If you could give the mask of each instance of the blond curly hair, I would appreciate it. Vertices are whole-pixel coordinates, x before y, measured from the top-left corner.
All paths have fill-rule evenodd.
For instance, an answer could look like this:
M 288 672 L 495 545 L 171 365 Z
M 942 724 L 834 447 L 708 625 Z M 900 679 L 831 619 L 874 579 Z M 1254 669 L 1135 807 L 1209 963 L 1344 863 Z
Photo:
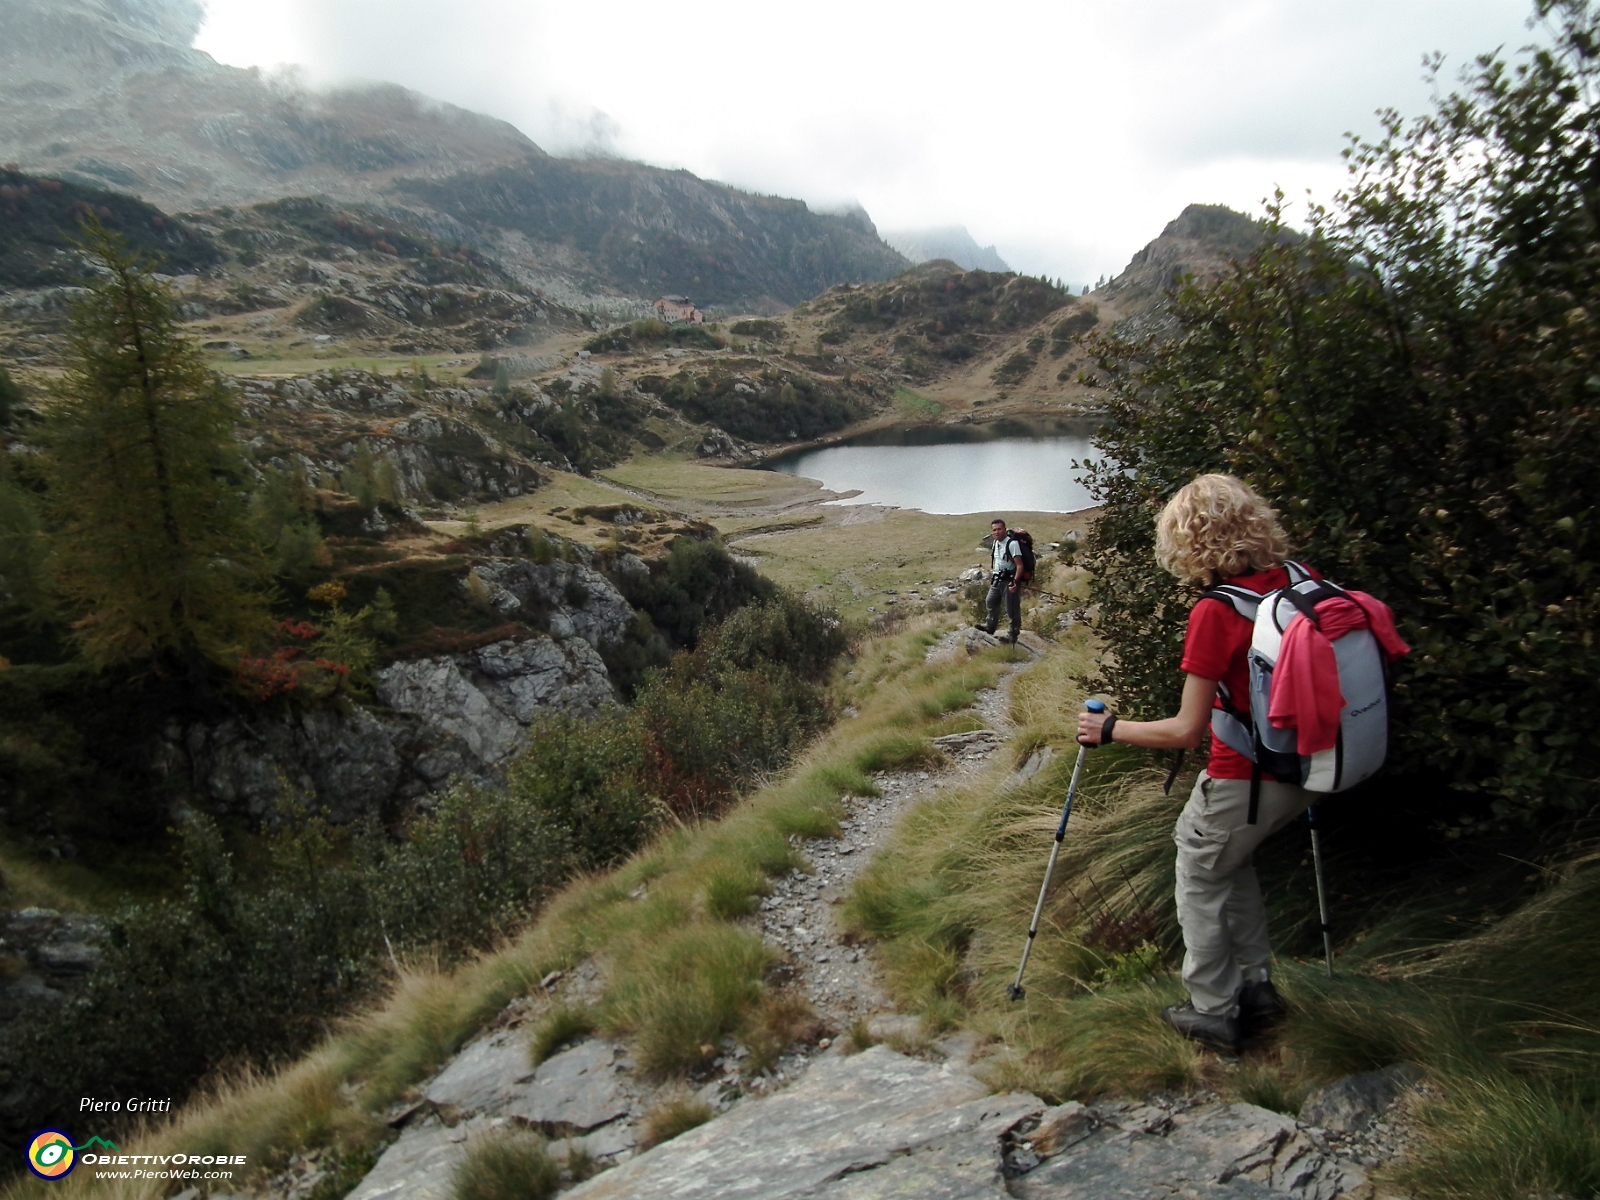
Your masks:
M 1225 474 L 1209 474 L 1200 476 L 1179 490 L 1164 508 L 1157 521 L 1156 558 L 1161 566 L 1184 582 L 1210 585 L 1234 576 L 1278 567 L 1289 552 L 1288 538 L 1274 509 L 1241 479 Z

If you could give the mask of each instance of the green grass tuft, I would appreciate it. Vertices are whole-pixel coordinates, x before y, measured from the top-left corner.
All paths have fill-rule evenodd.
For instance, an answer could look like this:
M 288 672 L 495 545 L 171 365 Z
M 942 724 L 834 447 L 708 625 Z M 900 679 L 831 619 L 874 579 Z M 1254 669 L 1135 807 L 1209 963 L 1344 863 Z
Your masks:
M 473 1142 L 455 1173 L 451 1200 L 547 1200 L 555 1195 L 560 1185 L 559 1170 L 546 1151 L 543 1138 L 525 1132 L 506 1132 Z
M 732 864 L 713 872 L 706 885 L 705 896 L 707 915 L 720 920 L 733 920 L 756 911 L 762 894 L 766 891 L 766 877 L 755 867 L 743 864 Z
M 613 1032 L 631 1034 L 640 1070 L 659 1079 L 699 1066 L 716 1054 L 723 1035 L 737 1028 L 745 1011 L 760 999 L 762 975 L 774 960 L 773 951 L 755 934 L 723 924 L 690 924 L 658 929 L 647 954 L 624 968 L 626 975 L 607 1000 L 607 1025 Z
M 535 1027 L 529 1038 L 529 1057 L 531 1064 L 536 1067 L 546 1061 L 558 1050 L 569 1043 L 594 1031 L 598 1023 L 597 1015 L 592 1009 L 582 1006 L 569 1006 L 564 1004 L 551 1009 Z

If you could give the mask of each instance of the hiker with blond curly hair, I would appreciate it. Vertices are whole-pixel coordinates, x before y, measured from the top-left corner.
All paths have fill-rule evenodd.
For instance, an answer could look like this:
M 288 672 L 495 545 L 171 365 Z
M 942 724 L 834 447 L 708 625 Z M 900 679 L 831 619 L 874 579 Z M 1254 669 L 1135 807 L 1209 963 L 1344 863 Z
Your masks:
M 1207 762 L 1176 825 L 1176 903 L 1185 945 L 1183 979 L 1191 999 L 1163 1010 L 1162 1018 L 1182 1035 L 1224 1052 L 1237 1053 L 1242 1034 L 1282 1018 L 1283 1004 L 1270 979 L 1271 955 L 1264 904 L 1252 859 L 1257 845 L 1306 810 L 1314 798 L 1304 788 L 1259 775 L 1255 823 L 1250 822 L 1253 763 L 1215 736 Z M 1287 538 L 1275 511 L 1243 481 L 1226 474 L 1200 475 L 1176 493 L 1158 518 L 1156 556 L 1162 567 L 1183 581 L 1203 587 L 1228 584 L 1265 595 L 1289 584 Z M 1223 697 L 1247 698 L 1252 624 L 1226 602 L 1207 595 L 1190 611 L 1181 664 L 1185 679 L 1178 715 L 1163 720 L 1139 722 L 1088 712 L 1079 715 L 1078 741 L 1085 746 L 1116 742 L 1158 750 L 1189 749 L 1199 746 Z

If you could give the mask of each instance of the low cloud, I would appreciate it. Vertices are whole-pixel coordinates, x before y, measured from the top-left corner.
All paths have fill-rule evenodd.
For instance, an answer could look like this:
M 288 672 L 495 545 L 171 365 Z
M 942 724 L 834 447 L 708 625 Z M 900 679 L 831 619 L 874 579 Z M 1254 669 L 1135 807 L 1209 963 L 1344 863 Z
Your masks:
M 303 64 L 305 78 L 322 83 L 385 79 L 509 120 L 552 153 L 619 154 L 830 207 L 858 199 L 882 228 L 963 224 L 1020 269 L 1080 283 L 1116 270 L 1188 202 L 1224 203 L 1253 212 L 1276 185 L 1295 197 L 1309 187 L 1326 199 L 1342 180 L 1343 133 L 1375 133 L 1374 110 L 1389 106 L 1417 113 L 1428 101 L 1421 56 L 1441 50 L 1457 65 L 1484 51 L 1531 41 L 1526 0 L 1331 0 L 1316 6 L 1273 0 L 1154 0 L 1114 6 L 1078 0 L 1017 0 L 980 9 L 948 3 L 862 5 L 858 0 L 818 0 L 803 8 L 754 8 L 719 0 L 686 8 L 625 0 L 598 9 L 533 0 L 285 0 L 269 7 L 242 0 L 211 0 L 199 46 L 236 65 Z

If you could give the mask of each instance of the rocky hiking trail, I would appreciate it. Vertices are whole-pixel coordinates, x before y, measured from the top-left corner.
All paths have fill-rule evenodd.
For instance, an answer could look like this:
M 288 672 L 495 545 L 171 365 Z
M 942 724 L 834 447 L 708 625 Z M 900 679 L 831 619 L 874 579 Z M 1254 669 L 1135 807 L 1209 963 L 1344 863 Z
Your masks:
M 959 1032 L 929 1043 L 913 1017 L 897 1013 L 881 987 L 870 954 L 842 931 L 834 916 L 852 881 L 901 815 L 915 804 L 984 770 L 1007 743 L 1009 684 L 1032 663 L 1023 661 L 972 706 L 988 728 L 938 739 L 951 764 L 941 770 L 880 773 L 878 797 L 847 797 L 841 837 L 807 840 L 801 847 L 813 870 L 780 878 L 756 915 L 765 938 L 784 953 L 791 983 L 815 1009 L 821 1032 L 762 1072 L 746 1071 L 747 1052 L 730 1038 L 693 1095 L 718 1115 L 655 1148 L 642 1148 L 646 1114 L 659 1102 L 684 1095 L 686 1084 L 653 1084 L 638 1074 L 625 1043 L 588 1037 L 533 1068 L 528 1053 L 527 1028 L 551 1003 L 584 1004 L 599 999 L 602 977 L 592 961 L 543 982 L 547 996 L 520 999 L 430 1081 L 421 1099 L 390 1114 L 400 1132 L 349 1200 L 450 1200 L 457 1170 L 474 1144 L 510 1128 L 533 1128 L 551 1137 L 550 1152 L 575 1175 L 595 1173 L 563 1193 L 574 1200 L 773 1197 L 1072 1200 L 1158 1197 L 1382 1200 L 1362 1169 L 1404 1149 L 1390 1110 L 1419 1080 L 1404 1068 L 1344 1080 L 1311 1096 L 1301 1119 L 1202 1093 L 1053 1106 L 1027 1093 L 992 1094 L 971 1068 L 978 1040 Z M 317 1160 L 306 1157 L 275 1178 L 269 1191 L 288 1200 L 307 1196 L 325 1175 Z M 996 640 L 972 630 L 950 633 L 929 650 L 929 659 L 955 658 Z M 852 1026 L 881 1043 L 857 1052 Z M 1037 755 L 1016 774 L 1029 774 L 1043 763 Z

